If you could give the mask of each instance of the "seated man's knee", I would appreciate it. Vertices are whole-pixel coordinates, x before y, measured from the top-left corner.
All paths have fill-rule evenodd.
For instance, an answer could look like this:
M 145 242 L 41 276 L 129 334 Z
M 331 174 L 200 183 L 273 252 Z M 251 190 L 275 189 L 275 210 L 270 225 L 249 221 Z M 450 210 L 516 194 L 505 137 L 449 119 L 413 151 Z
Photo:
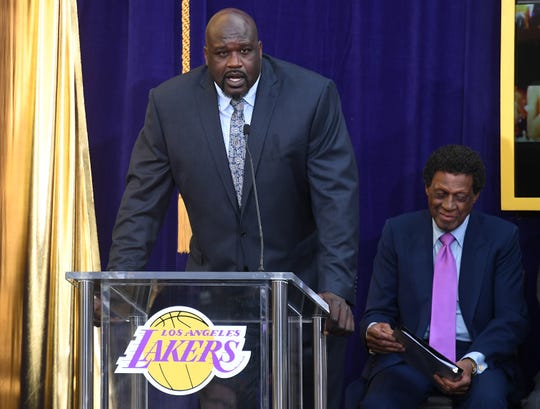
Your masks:
M 508 408 L 508 381 L 503 371 L 501 370 L 489 370 L 473 378 L 473 383 L 463 405 L 459 405 L 460 408 L 485 408 L 487 409 Z
M 406 364 L 402 363 L 384 369 L 372 378 L 368 385 L 363 399 L 360 408 L 366 409 L 375 408 L 379 409 L 386 408 L 412 408 L 417 409 L 420 404 L 424 401 L 426 397 L 433 389 L 433 385 L 430 380 L 420 373 Z

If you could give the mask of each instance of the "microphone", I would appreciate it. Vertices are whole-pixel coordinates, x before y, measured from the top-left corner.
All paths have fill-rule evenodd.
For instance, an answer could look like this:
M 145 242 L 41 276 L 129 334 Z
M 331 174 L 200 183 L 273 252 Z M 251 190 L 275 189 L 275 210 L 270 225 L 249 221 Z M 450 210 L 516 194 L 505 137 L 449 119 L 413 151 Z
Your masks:
M 260 209 L 257 190 L 254 168 L 252 156 L 248 146 L 248 139 L 250 131 L 250 124 L 244 124 L 243 129 L 243 133 L 245 137 L 245 141 L 246 151 L 249 160 L 254 194 L 255 203 L 258 225 L 259 232 L 260 248 L 259 267 L 258 271 L 263 272 L 264 270 L 264 239 L 261 218 L 260 213 Z

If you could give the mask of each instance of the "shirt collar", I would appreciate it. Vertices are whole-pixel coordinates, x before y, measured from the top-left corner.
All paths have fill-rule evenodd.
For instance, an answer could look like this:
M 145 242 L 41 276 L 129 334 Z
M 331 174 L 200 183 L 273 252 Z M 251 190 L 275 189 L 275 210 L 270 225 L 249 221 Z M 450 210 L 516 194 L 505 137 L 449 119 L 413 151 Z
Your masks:
M 213 82 L 215 87 L 218 95 L 218 106 L 220 111 L 224 111 L 230 106 L 230 102 L 232 98 L 224 94 L 224 93 L 217 83 Z M 248 104 L 252 107 L 254 107 L 256 95 L 260 78 L 260 74 L 253 86 L 249 89 L 247 94 L 243 96 L 243 98 L 247 104 Z
M 462 224 L 452 231 L 450 233 L 454 236 L 455 240 L 459 245 L 462 248 L 467 227 L 470 216 L 470 213 L 465 219 Z M 441 230 L 432 218 L 433 236 L 433 245 L 435 245 L 438 240 L 446 231 Z

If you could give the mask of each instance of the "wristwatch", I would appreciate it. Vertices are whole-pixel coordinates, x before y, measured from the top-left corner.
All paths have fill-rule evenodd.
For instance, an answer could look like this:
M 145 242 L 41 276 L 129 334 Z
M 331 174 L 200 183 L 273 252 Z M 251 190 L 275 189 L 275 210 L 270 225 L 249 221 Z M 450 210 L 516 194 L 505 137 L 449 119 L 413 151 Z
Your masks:
M 469 360 L 471 363 L 472 368 L 471 373 L 472 376 L 476 375 L 478 370 L 478 368 L 477 364 L 474 359 L 470 358 L 471 357 L 467 357 L 463 359 L 465 359 Z

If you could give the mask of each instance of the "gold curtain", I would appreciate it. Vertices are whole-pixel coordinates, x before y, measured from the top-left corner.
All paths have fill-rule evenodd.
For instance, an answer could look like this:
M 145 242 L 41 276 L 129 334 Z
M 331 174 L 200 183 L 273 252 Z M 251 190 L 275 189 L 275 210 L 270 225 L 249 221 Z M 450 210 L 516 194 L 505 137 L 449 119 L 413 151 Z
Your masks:
M 76 329 L 77 303 L 75 290 L 65 279 L 66 271 L 100 271 L 99 259 L 81 73 L 76 0 L 0 0 L 0 93 L 2 100 L 0 107 L 0 227 L 0 327 L 5 335 L 0 343 L 0 406 L 8 408 L 73 408 L 77 406 L 77 359 L 78 343 Z
M 192 234 L 191 226 L 189 220 L 186 207 L 181 195 L 179 194 L 177 204 L 177 214 L 178 218 L 177 237 L 177 253 L 189 253 L 189 245 Z M 190 38 L 190 4 L 189 0 L 181 0 L 181 12 L 182 34 L 182 73 L 187 73 L 190 69 L 190 49 L 191 45 Z

